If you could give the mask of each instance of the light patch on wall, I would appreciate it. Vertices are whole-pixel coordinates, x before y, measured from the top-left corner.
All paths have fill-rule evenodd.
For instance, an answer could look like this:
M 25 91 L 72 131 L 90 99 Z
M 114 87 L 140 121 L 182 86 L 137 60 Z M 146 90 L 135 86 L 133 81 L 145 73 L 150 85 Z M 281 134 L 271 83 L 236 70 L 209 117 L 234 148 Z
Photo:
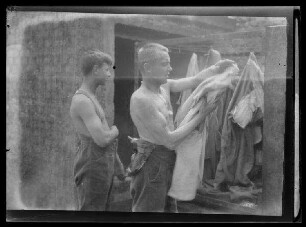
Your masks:
M 7 96 L 6 117 L 6 124 L 7 128 L 6 133 L 6 142 L 8 151 L 6 153 L 6 162 L 7 166 L 6 173 L 6 205 L 7 209 L 11 210 L 20 209 L 26 209 L 20 198 L 20 176 L 19 172 L 20 160 L 19 144 L 20 138 L 20 133 L 21 129 L 18 115 L 19 111 L 18 98 L 19 97 L 18 90 L 19 83 L 18 83 L 21 70 L 20 69 L 21 65 L 22 45 L 9 45 L 6 50 L 7 57 L 6 70 L 6 92 Z

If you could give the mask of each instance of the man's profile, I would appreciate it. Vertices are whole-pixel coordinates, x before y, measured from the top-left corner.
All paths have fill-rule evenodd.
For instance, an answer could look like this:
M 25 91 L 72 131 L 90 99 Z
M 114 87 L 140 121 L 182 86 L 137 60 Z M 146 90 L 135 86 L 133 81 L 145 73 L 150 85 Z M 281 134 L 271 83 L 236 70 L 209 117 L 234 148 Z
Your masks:
M 98 86 L 103 85 L 111 76 L 110 70 L 113 63 L 112 59 L 109 55 L 97 50 L 86 52 L 82 59 L 82 64 L 83 82 L 73 97 L 71 102 L 70 113 L 77 135 L 78 142 L 76 156 L 74 162 L 74 178 L 77 191 L 78 207 L 79 210 L 84 210 L 103 211 L 108 209 L 111 189 L 114 175 L 123 175 L 124 171 L 123 166 L 116 151 L 117 149 L 117 138 L 119 133 L 116 126 L 109 126 L 106 120 L 104 111 L 97 99 L 95 93 Z

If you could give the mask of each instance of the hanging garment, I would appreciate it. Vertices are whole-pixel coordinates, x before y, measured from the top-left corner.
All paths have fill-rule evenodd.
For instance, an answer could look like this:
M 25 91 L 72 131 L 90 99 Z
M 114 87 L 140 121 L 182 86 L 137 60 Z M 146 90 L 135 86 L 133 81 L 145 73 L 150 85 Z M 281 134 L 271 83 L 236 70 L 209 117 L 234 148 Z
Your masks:
M 204 68 L 207 68 L 211 66 L 216 64 L 217 62 L 221 60 L 221 56 L 220 52 L 217 52 L 219 51 L 212 49 L 214 48 L 210 48 L 210 50 L 208 52 L 208 56 L 206 60 L 206 63 Z
M 248 185 L 252 184 L 247 175 L 252 169 L 254 162 L 254 144 L 263 137 L 260 134 L 261 131 L 255 128 L 259 125 L 258 123 L 263 117 L 263 75 L 257 63 L 255 55 L 251 53 L 248 61 L 244 69 L 241 74 L 239 81 L 236 87 L 232 98 L 228 107 L 222 131 L 221 144 L 221 151 L 220 160 L 218 164 L 214 184 L 215 188 L 218 188 L 222 182 L 227 182 L 231 184 L 235 184 Z
M 216 75 L 213 74 L 204 72 L 207 68 L 215 64 L 219 61 L 221 60 L 221 54 L 217 51 L 211 48 L 208 53 L 208 56 L 205 63 L 203 62 L 205 61 L 199 63 L 199 59 L 201 59 L 201 55 L 198 60 L 197 54 L 193 54 L 189 63 L 187 72 L 186 77 L 189 77 L 194 76 L 198 74 L 199 76 L 204 75 L 202 76 L 206 78 L 203 80 L 207 82 L 202 84 L 195 89 L 199 90 L 203 90 L 203 92 L 207 91 L 201 88 L 201 86 L 205 86 L 205 84 L 209 82 L 213 81 L 213 79 L 208 79 Z M 186 111 L 189 110 L 191 105 L 195 103 L 193 99 L 187 99 L 189 98 L 192 91 L 190 89 L 182 92 L 178 101 L 177 104 L 181 104 L 180 105 L 177 112 L 175 122 L 176 126 L 178 126 L 178 124 L 187 113 Z M 204 94 L 198 94 L 197 100 L 198 98 Z M 201 69 L 199 72 L 199 66 L 200 64 L 201 65 Z M 224 74 L 228 74 L 229 73 L 221 72 Z M 213 96 L 213 93 L 210 95 Z M 229 65 L 229 69 L 231 68 Z M 193 93 L 197 93 L 199 92 L 195 92 Z
M 205 173 L 203 173 L 204 177 L 204 179 L 202 180 L 210 179 L 214 178 L 215 171 L 217 163 L 218 155 L 216 151 L 216 141 L 217 134 L 219 127 L 219 121 L 222 121 L 222 119 L 218 118 L 218 110 L 220 106 L 220 104 L 225 97 L 223 93 L 222 92 L 222 96 L 217 107 L 206 119 L 207 119 L 204 126 L 204 130 L 205 130 L 207 136 L 203 142 L 203 148 L 202 152 L 205 152 Z M 221 60 L 221 55 L 218 51 L 211 48 L 208 53 L 208 56 L 206 60 L 205 67 L 206 68 L 207 68 L 217 63 L 217 62 Z M 231 88 L 227 88 L 227 90 L 232 90 Z
M 259 88 L 256 88 L 248 94 L 243 98 L 240 101 L 231 112 L 232 118 L 233 116 L 233 121 L 239 125 L 240 127 L 244 129 L 251 121 L 253 117 L 253 114 L 257 108 L 259 108 L 263 109 L 263 89 Z
M 206 59 L 204 55 L 198 55 L 198 65 L 199 71 L 202 71 L 205 67 Z
M 221 140 L 222 128 L 224 121 L 224 117 L 226 113 L 226 111 L 231 99 L 234 91 L 232 88 L 227 88 L 225 92 L 223 92 L 217 107 L 216 109 L 212 114 L 208 122 L 209 124 L 207 132 L 208 136 L 207 141 L 205 148 L 207 154 L 206 157 L 211 158 L 211 175 L 212 179 L 214 179 L 217 166 L 218 163 L 220 158 L 221 148 Z
M 212 76 L 205 80 L 198 86 L 181 106 L 177 112 L 175 119 L 175 123 L 179 126 L 186 116 L 189 111 L 194 112 L 193 107 L 198 103 L 201 98 L 205 96 L 208 102 L 210 103 L 214 101 L 221 96 L 224 91 L 229 87 L 233 87 L 232 81 L 237 78 L 237 74 L 239 70 L 236 64 L 234 64 L 227 68 L 223 73 L 213 76 Z M 189 119 L 188 117 L 185 121 Z
M 203 130 L 205 121 L 199 126 L 200 130 L 195 130 L 176 147 L 176 152 L 177 156 L 172 180 L 172 184 L 170 189 L 168 195 L 178 200 L 191 200 L 195 198 L 196 192 L 202 180 L 203 174 L 205 154 L 203 151 L 203 141 L 205 141 L 207 137 L 206 131 Z M 213 102 L 218 99 L 220 95 L 225 89 L 227 87 L 231 86 L 232 77 L 236 76 L 237 70 L 235 65 L 227 70 L 222 74 L 215 76 L 213 80 L 208 81 L 210 82 L 205 81 L 200 84 L 189 97 L 183 105 L 177 122 L 179 127 L 184 125 L 190 121 L 197 113 L 206 100 L 209 102 Z M 222 86 L 216 87 L 214 82 L 222 78 L 224 82 Z M 204 92 L 210 90 L 210 92 Z M 187 110 L 183 108 L 189 108 Z
M 198 72 L 199 73 L 198 63 L 197 56 L 195 53 L 193 53 L 190 60 L 187 71 L 186 76 L 186 78 L 195 76 Z M 189 97 L 193 90 L 189 89 L 184 91 L 180 94 L 179 101 L 178 99 L 177 104 L 180 104 L 185 102 L 188 97 Z

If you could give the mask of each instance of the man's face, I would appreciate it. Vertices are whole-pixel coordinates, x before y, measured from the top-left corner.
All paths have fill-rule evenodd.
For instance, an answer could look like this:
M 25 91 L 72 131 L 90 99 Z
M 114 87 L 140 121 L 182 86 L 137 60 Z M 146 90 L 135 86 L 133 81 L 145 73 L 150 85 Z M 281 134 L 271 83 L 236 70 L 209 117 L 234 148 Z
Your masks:
M 155 79 L 154 80 L 159 82 L 161 84 L 167 83 L 167 81 L 169 74 L 172 70 L 171 66 L 170 65 L 170 57 L 168 53 L 166 52 L 160 52 L 159 54 L 159 58 L 154 61 L 155 62 L 150 63 L 151 67 L 151 77 Z
M 105 63 L 103 63 L 102 66 L 97 68 L 96 73 L 96 79 L 99 84 L 104 84 L 105 82 L 106 81 L 110 79 L 112 75 L 111 72 L 111 66 Z

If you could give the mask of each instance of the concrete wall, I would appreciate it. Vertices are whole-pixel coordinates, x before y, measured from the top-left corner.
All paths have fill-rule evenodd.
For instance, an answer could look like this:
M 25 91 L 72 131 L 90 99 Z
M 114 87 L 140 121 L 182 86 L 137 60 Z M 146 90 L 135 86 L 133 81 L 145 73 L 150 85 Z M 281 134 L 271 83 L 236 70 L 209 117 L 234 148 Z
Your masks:
M 87 18 L 68 21 L 48 21 L 23 27 L 22 39 L 15 40 L 14 44 L 8 45 L 8 59 L 12 59 L 8 63 L 8 99 L 7 116 L 8 134 L 7 138 L 8 146 L 11 150 L 7 156 L 8 169 L 7 174 L 7 209 L 75 209 L 73 188 L 72 167 L 75 149 L 74 144 L 75 137 L 69 114 L 69 109 L 72 96 L 81 83 L 79 64 L 80 57 L 85 50 L 95 48 L 103 50 L 114 57 L 114 26 L 106 20 Z M 113 81 L 99 89 L 97 96 L 106 111 L 107 123 L 112 124 L 114 119 L 113 92 Z M 12 189 L 20 196 L 19 200 L 11 193 Z M 16 63 L 20 64 L 20 70 L 16 72 Z M 18 142 L 12 142 L 17 136 Z M 17 166 L 18 171 L 12 169 Z
M 254 52 L 257 59 L 259 65 L 264 72 L 265 68 L 265 51 L 263 47 L 265 40 L 265 30 L 258 30 L 260 31 L 246 32 L 241 32 L 231 33 L 223 35 L 211 35 L 214 41 L 212 47 L 217 50 L 221 53 L 222 58 L 227 58 L 235 61 L 241 71 L 242 71 L 246 64 L 249 57 L 249 52 Z
M 274 215 L 278 216 L 282 215 L 282 199 L 284 175 L 284 145 L 285 123 L 286 97 L 286 82 L 287 60 L 287 39 L 286 26 L 277 26 L 273 27 L 268 27 L 266 37 L 266 64 L 264 90 L 264 94 L 265 100 L 264 107 L 265 115 L 264 113 L 263 144 L 264 149 L 263 154 L 263 215 Z

